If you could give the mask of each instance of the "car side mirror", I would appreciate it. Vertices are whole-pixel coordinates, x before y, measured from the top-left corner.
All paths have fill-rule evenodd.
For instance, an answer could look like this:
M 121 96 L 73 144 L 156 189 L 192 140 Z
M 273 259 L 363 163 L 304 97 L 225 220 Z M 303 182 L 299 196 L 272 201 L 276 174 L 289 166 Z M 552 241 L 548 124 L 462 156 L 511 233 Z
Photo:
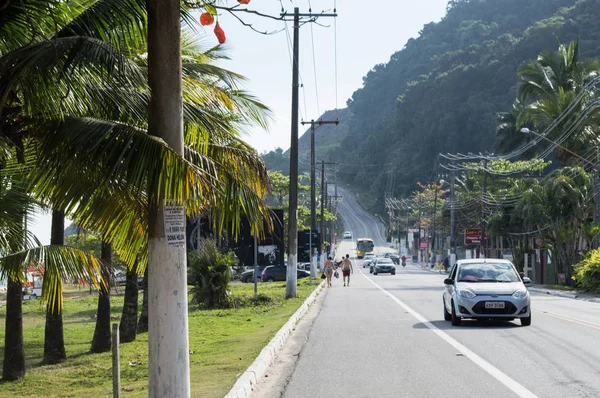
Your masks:
M 444 284 L 446 285 L 450 285 L 454 284 L 454 283 L 453 279 L 449 278 L 447 278 L 444 280 Z
M 530 278 L 526 277 L 523 277 L 522 280 L 524 284 L 530 284 L 532 283 Z

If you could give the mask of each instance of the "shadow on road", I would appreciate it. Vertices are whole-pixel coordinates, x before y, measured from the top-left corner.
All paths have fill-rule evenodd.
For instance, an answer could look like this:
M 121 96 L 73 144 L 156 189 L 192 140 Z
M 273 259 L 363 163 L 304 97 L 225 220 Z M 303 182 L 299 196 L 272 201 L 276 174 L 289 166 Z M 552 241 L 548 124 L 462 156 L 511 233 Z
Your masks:
M 506 329 L 519 328 L 520 326 L 514 322 L 508 321 L 477 320 L 463 320 L 461 326 L 452 326 L 451 323 L 443 320 L 435 320 L 429 322 L 441 330 L 474 330 L 497 329 Z M 423 323 L 417 323 L 413 325 L 413 329 L 430 329 Z

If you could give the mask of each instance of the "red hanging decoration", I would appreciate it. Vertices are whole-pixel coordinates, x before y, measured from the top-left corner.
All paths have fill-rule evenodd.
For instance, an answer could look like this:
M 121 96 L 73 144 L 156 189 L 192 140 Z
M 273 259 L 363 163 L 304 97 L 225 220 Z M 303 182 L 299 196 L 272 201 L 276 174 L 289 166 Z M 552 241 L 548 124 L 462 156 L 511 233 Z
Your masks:
M 200 22 L 202 26 L 206 26 L 211 25 L 214 23 L 214 16 L 209 13 L 202 13 L 200 16 Z
M 225 32 L 223 31 L 218 22 L 217 22 L 215 26 L 214 32 L 220 44 L 223 44 L 226 40 Z
M 250 0 L 238 0 L 238 3 L 243 4 L 249 4 Z

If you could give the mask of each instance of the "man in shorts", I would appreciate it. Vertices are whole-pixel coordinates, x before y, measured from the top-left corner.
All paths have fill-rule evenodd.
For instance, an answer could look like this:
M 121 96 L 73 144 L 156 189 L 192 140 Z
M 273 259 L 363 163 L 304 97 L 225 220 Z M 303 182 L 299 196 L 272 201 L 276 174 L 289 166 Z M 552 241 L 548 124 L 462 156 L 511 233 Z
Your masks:
M 344 286 L 349 286 L 351 273 L 353 273 L 353 268 L 351 260 L 349 258 L 349 254 L 346 254 L 346 257 L 343 259 L 342 264 L 342 269 L 344 284 Z M 347 277 L 347 281 L 346 283 L 346 279 Z

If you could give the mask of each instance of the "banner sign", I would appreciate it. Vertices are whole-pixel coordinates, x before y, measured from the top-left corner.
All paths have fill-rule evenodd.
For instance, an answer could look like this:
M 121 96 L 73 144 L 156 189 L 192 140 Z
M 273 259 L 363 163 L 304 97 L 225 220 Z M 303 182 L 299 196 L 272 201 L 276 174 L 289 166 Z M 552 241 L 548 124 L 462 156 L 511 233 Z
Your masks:
M 481 236 L 482 230 L 480 229 L 465 229 L 465 245 L 480 245 L 481 243 Z

